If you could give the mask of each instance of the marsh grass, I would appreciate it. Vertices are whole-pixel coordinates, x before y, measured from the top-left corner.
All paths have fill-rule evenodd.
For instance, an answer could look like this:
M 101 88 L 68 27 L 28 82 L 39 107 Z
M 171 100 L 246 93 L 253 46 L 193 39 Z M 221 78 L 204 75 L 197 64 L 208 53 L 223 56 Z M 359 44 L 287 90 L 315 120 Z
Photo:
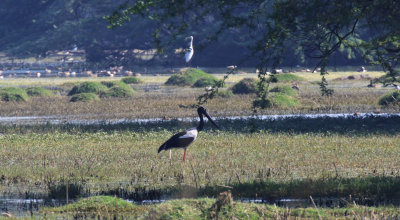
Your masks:
M 320 218 L 329 219 L 343 218 L 362 219 L 373 219 L 379 216 L 383 218 L 398 218 L 400 214 L 399 210 L 394 207 L 369 207 L 350 204 L 342 208 L 322 208 L 318 207 L 312 208 L 290 207 L 281 207 L 274 205 L 237 202 L 229 204 L 223 204 L 217 211 L 213 207 L 219 202 L 211 198 L 190 199 L 172 200 L 164 203 L 142 206 L 138 206 L 115 197 L 99 196 L 82 199 L 73 204 L 52 208 L 45 208 L 41 210 L 41 215 L 47 217 L 53 216 L 59 218 L 69 216 L 76 218 L 92 216 L 94 218 L 124 218 L 147 219 L 316 219 Z
M 158 146 L 179 129 L 188 127 L 188 124 L 177 121 L 168 122 L 164 127 L 159 124 L 145 126 L 129 124 L 123 125 L 105 125 L 59 128 L 48 125 L 41 126 L 43 131 L 38 126 L 2 128 L 0 155 L 0 174 L 4 177 L 0 185 L 1 191 L 17 188 L 11 186 L 20 185 L 19 190 L 39 187 L 45 195 L 50 193 L 48 183 L 54 183 L 63 192 L 62 182 L 68 178 L 71 183 L 83 186 L 82 195 L 105 194 L 123 194 L 142 199 L 147 197 L 158 198 L 165 192 L 171 196 L 186 197 L 201 194 L 212 196 L 219 184 L 232 187 L 235 196 L 262 197 L 268 198 L 274 195 L 304 198 L 310 195 L 347 197 L 350 192 L 352 196 L 365 196 L 378 200 L 385 198 L 397 199 L 400 164 L 398 160 L 400 153 L 398 146 L 400 142 L 398 122 L 396 118 L 383 119 L 382 123 L 387 123 L 388 127 L 377 131 L 375 125 L 380 119 L 355 119 L 349 121 L 337 122 L 331 119 L 306 121 L 297 119 L 274 122 L 241 121 L 233 122 L 216 121 L 224 129 L 220 131 L 210 131 L 206 124 L 206 131 L 201 133 L 199 139 L 188 149 L 188 163 L 181 163 L 182 150 L 173 150 L 173 159 L 169 161 L 167 153 L 157 153 Z M 250 133 L 255 122 L 258 132 Z M 181 191 L 183 186 L 191 186 L 187 190 Z

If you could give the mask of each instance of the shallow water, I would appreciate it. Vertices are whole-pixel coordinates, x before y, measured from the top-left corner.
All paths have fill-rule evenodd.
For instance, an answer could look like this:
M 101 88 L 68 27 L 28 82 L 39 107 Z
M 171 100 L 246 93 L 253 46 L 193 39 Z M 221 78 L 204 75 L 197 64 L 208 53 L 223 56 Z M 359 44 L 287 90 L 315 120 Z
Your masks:
M 55 115 L 53 116 L 22 116 L 4 117 L 0 117 L 0 124 L 14 124 L 23 125 L 46 124 L 63 124 L 86 125 L 114 124 L 131 123 L 136 123 L 140 124 L 170 121 L 163 118 L 154 118 L 132 119 L 123 118 L 117 119 L 78 119 L 84 117 L 83 115 Z M 215 117 L 216 120 L 245 120 L 249 119 L 268 120 L 288 119 L 293 118 L 309 119 L 326 118 L 341 118 L 343 119 L 355 117 L 360 118 L 364 118 L 372 116 L 386 118 L 395 116 L 400 117 L 400 113 L 359 113 L 356 117 L 354 114 L 346 113 L 339 113 L 335 114 L 298 114 L 276 115 L 268 115 L 246 116 L 237 116 L 219 117 Z M 185 122 L 190 122 L 197 121 L 200 119 L 197 117 L 187 117 L 183 118 L 173 118 L 173 120 Z
M 55 200 L 33 199 L 26 199 L 7 197 L 0 197 L 0 212 L 3 213 L 8 213 L 14 216 L 33 216 L 38 214 L 41 207 L 48 206 L 59 206 L 65 204 L 65 201 L 61 200 Z

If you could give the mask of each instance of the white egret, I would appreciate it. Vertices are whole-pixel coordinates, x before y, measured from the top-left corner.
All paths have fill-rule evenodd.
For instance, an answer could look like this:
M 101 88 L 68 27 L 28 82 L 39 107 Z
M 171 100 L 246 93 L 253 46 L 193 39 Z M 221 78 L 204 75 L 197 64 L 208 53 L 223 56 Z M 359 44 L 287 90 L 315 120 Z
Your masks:
M 188 63 L 191 59 L 192 58 L 194 53 L 193 46 L 193 36 L 188 37 L 190 38 L 189 48 L 186 49 L 185 58 L 186 63 Z

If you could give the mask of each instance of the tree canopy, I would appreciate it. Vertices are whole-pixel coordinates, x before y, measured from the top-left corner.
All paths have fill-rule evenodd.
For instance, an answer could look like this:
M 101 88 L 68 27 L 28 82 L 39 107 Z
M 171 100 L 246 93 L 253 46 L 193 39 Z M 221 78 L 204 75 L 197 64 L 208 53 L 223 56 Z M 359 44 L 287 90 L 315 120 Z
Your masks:
M 393 0 L 356 0 L 352 1 L 330 0 L 240 0 L 212 1 L 196 0 L 148 0 L 128 2 L 107 18 L 111 28 L 122 25 L 128 21 L 134 16 L 141 16 L 157 22 L 154 32 L 154 39 L 160 50 L 168 49 L 178 39 L 188 35 L 203 36 L 198 44 L 202 47 L 228 35 L 233 35 L 249 48 L 252 57 L 256 57 L 260 80 L 259 87 L 259 104 L 266 100 L 269 84 L 274 77 L 266 77 L 267 71 L 272 71 L 284 62 L 288 54 L 294 54 L 301 59 L 314 59 L 316 70 L 319 66 L 322 79 L 320 84 L 323 94 L 330 95 L 334 92 L 326 87 L 327 83 L 324 77 L 327 72 L 326 67 L 334 56 L 339 53 L 344 52 L 350 57 L 356 54 L 360 56 L 368 63 L 381 65 L 388 75 L 383 83 L 399 82 L 400 76 L 397 68 L 400 56 L 400 2 Z M 207 27 L 201 29 L 197 27 Z

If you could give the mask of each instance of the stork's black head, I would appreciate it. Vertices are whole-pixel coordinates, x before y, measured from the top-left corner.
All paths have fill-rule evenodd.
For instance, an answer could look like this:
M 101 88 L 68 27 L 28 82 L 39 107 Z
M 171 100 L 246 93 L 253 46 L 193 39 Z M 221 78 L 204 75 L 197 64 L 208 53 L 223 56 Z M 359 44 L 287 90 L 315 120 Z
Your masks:
M 199 107 L 197 110 L 200 117 L 202 117 L 202 115 L 205 115 L 209 120 L 215 127 L 219 128 L 212 119 L 204 107 Z
M 197 111 L 199 115 L 202 114 L 206 113 L 207 112 L 205 108 L 201 106 L 197 109 Z

